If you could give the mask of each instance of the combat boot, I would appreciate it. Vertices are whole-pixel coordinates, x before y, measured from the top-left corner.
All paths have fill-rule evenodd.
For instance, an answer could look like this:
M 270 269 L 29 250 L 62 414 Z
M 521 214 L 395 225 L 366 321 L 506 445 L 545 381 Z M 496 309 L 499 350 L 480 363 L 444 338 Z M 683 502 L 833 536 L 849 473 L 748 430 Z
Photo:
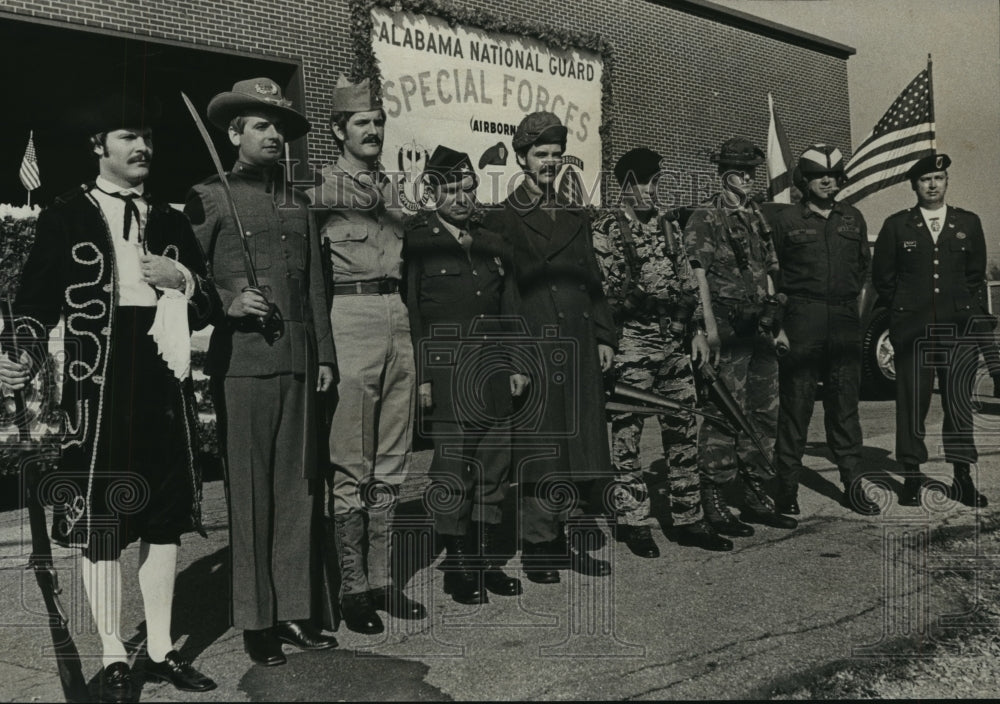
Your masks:
M 583 530 L 579 529 L 570 529 L 571 534 L 570 539 L 572 550 L 566 549 L 566 536 L 561 534 L 555 542 L 556 548 L 560 553 L 564 552 L 569 555 L 570 566 L 574 571 L 587 576 L 595 576 L 602 577 L 610 575 L 612 568 L 610 562 L 592 556 L 589 551 L 593 546 L 588 544 L 587 538 L 588 534 L 594 535 L 590 529 Z
M 451 596 L 454 601 L 464 604 L 482 604 L 488 602 L 488 598 L 480 585 L 479 572 L 473 568 L 473 561 L 469 553 L 466 535 L 444 535 L 443 537 L 447 552 L 447 559 L 444 580 L 444 591 Z
M 488 592 L 501 596 L 515 596 L 523 593 L 522 585 L 519 579 L 509 576 L 502 571 L 501 566 L 503 558 L 499 552 L 497 534 L 498 525 L 472 522 L 470 529 L 470 536 L 478 546 L 476 559 L 483 579 L 483 585 Z
M 733 549 L 733 542 L 718 534 L 706 520 L 702 519 L 693 523 L 679 526 L 674 526 L 668 529 L 668 537 L 679 545 L 697 547 L 712 551 L 729 551 Z
M 708 479 L 704 479 L 700 485 L 701 498 L 706 521 L 717 534 L 736 537 L 748 537 L 754 535 L 754 528 L 740 521 L 731 513 L 722 496 L 720 488 Z
M 841 477 L 844 489 L 840 504 L 861 515 L 870 516 L 879 515 L 880 511 L 879 505 L 869 499 L 863 487 L 861 475 L 857 470 L 840 469 Z
M 801 511 L 797 501 L 797 493 L 793 491 L 782 490 L 774 499 L 774 509 L 775 513 L 789 515 L 800 515 Z
M 656 558 L 660 557 L 660 551 L 653 538 L 651 530 L 649 526 L 639 526 L 619 525 L 616 528 L 619 539 L 624 542 L 631 552 L 639 557 L 648 558 Z
M 920 491 L 925 481 L 925 477 L 921 474 L 919 464 L 904 464 L 902 471 L 904 478 L 904 484 L 899 495 L 899 505 L 904 506 L 920 506 Z
M 552 584 L 560 582 L 559 569 L 564 568 L 554 559 L 552 541 L 546 542 L 532 542 L 525 540 L 522 544 L 522 555 L 521 560 L 525 575 L 530 581 L 541 584 Z
M 970 507 L 983 508 L 988 505 L 987 497 L 977 491 L 971 476 L 970 464 L 966 463 L 954 463 L 954 481 L 947 495 L 952 499 Z
M 783 529 L 795 529 L 798 525 L 797 521 L 793 518 L 776 513 L 774 509 L 774 503 L 764 488 L 762 480 L 748 472 L 744 472 L 743 478 L 745 505 L 741 512 L 741 519 L 748 523 L 755 523 Z
M 364 516 L 361 512 L 354 512 L 334 515 L 334 535 L 341 576 L 341 586 L 340 603 L 342 618 L 349 629 L 362 634 L 375 634 L 383 632 L 384 626 L 375 609 L 368 590 L 368 584 L 363 562 L 363 541 L 365 533 Z

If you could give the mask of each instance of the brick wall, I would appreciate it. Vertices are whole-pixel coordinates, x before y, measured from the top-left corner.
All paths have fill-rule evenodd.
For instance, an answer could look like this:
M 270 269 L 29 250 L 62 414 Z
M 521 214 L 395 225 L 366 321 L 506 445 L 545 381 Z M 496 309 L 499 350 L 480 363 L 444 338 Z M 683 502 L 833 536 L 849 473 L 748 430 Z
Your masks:
M 707 153 L 732 134 L 744 134 L 764 146 L 767 128 L 767 90 L 772 91 L 795 153 L 812 141 L 830 141 L 850 153 L 850 128 L 846 60 L 754 31 L 643 0 L 583 0 L 570 4 L 553 0 L 509 0 L 505 3 L 467 0 L 469 6 L 575 30 L 602 32 L 615 49 L 613 158 L 641 143 L 659 150 L 678 171 L 708 170 Z M 316 125 L 323 125 L 329 110 L 329 95 L 338 74 L 351 64 L 347 0 L 2 0 L 0 11 L 285 59 L 303 61 L 308 116 Z M 319 128 L 309 135 L 310 160 L 321 164 L 333 155 L 334 147 L 327 131 Z

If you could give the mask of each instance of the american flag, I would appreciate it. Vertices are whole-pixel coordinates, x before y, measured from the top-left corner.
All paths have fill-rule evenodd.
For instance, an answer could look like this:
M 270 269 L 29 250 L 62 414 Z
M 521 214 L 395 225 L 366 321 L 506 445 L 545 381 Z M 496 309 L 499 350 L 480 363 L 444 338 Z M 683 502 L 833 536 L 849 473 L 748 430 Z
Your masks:
M 918 160 L 936 152 L 931 67 L 929 61 L 928 68 L 920 72 L 894 102 L 876 125 L 872 132 L 857 149 L 845 169 L 847 182 L 837 196 L 839 202 L 853 203 L 874 192 L 906 180 L 906 172 Z
M 41 184 L 38 166 L 33 139 L 33 130 L 29 135 L 29 140 L 20 166 L 19 175 L 21 181 L 25 188 L 29 192 L 38 188 Z

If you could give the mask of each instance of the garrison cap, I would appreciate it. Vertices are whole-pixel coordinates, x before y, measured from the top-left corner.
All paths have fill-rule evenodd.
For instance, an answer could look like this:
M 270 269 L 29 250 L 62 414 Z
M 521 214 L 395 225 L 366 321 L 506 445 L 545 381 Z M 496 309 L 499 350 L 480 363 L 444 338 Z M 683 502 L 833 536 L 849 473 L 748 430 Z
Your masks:
M 933 154 L 919 160 L 911 167 L 907 173 L 907 178 L 911 181 L 918 179 L 924 175 L 929 173 L 948 170 L 952 162 L 949 156 L 945 154 Z
M 439 145 L 428 160 L 423 173 L 431 184 L 437 185 L 460 181 L 467 176 L 471 176 L 474 182 L 478 185 L 478 178 L 473 168 L 471 160 L 468 154 L 457 151 L 443 145 Z
M 661 170 L 662 157 L 656 152 L 643 146 L 626 152 L 618 161 L 614 168 L 614 175 L 620 186 L 624 187 L 633 184 L 646 184 L 655 177 Z
M 529 114 L 523 118 L 517 128 L 512 140 L 513 149 L 518 152 L 536 144 L 566 144 L 568 130 L 561 122 L 557 116 L 550 112 L 540 111 Z
M 338 79 L 332 95 L 332 112 L 345 112 L 352 113 L 379 110 L 383 108 L 381 97 L 372 93 L 370 79 L 366 78 L 355 85 L 342 74 Z

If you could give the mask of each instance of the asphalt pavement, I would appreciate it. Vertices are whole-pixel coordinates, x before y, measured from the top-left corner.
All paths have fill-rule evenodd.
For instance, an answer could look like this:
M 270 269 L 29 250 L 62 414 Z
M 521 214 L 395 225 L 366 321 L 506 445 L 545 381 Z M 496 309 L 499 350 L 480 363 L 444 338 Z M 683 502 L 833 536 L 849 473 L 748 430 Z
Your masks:
M 895 499 L 901 483 L 892 460 L 894 422 L 892 401 L 862 403 L 866 466 L 874 499 L 886 508 L 880 517 L 862 518 L 839 505 L 838 473 L 826 452 L 820 403 L 813 418 L 800 499 L 803 511 L 798 530 L 761 527 L 727 554 L 680 547 L 657 534 L 663 557 L 649 561 L 634 556 L 600 524 L 581 524 L 615 568 L 610 578 L 589 578 L 568 571 L 559 585 L 536 585 L 525 580 L 525 594 L 476 607 L 459 605 L 444 594 L 426 518 L 419 504 L 430 452 L 422 451 L 404 490 L 397 530 L 408 560 L 406 591 L 427 606 L 431 617 L 421 622 L 386 618 L 387 632 L 368 637 L 339 628 L 337 650 L 306 654 L 287 647 L 288 665 L 270 668 L 253 665 L 243 653 L 241 634 L 228 626 L 227 510 L 220 480 L 205 485 L 205 523 L 209 537 L 187 536 L 181 549 L 175 601 L 174 634 L 180 651 L 219 683 L 217 690 L 201 695 L 181 693 L 166 684 L 145 684 L 140 695 L 143 701 L 255 701 L 746 698 L 770 696 L 837 662 L 893 657 L 901 641 L 934 637 L 930 627 L 959 608 L 932 581 L 934 570 L 947 569 L 952 559 L 934 538 L 944 532 L 972 534 L 994 507 L 977 512 L 932 493 L 921 508 L 899 507 Z M 32 574 L 24 569 L 29 549 L 26 513 L 12 509 L 0 515 L 0 701 L 59 701 L 62 696 L 42 599 Z M 56 564 L 84 676 L 92 681 L 100 667 L 99 644 L 79 582 L 74 551 L 56 549 Z M 977 408 L 977 437 L 981 454 L 977 485 L 1000 505 L 1000 479 L 995 471 L 1000 451 L 1000 401 L 982 399 Z M 141 642 L 143 617 L 135 574 L 136 546 L 125 551 L 124 636 Z M 939 435 L 927 438 L 932 458 L 925 471 L 950 481 L 950 469 L 941 459 Z M 650 423 L 643 439 L 643 461 L 658 463 L 658 434 Z M 939 397 L 935 397 L 928 428 L 940 430 Z M 522 577 L 516 557 L 506 569 Z

